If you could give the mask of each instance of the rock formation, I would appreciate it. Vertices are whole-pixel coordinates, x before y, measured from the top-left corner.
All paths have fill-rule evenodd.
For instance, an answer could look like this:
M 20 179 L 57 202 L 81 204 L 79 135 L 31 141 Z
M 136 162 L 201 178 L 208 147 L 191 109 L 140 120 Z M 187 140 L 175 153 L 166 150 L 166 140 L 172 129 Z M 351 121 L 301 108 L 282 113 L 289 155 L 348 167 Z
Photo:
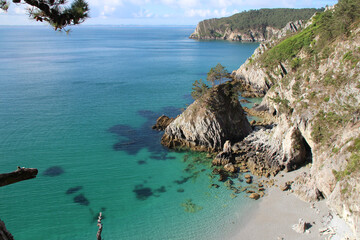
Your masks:
M 323 35 L 327 26 L 336 27 L 335 25 L 325 25 L 323 29 L 318 16 L 302 32 L 292 35 L 284 41 L 279 40 L 272 43 L 261 44 L 252 57 L 232 75 L 246 85 L 256 95 L 264 95 L 262 103 L 256 109 L 265 110 L 277 120 L 272 128 L 255 127 L 255 131 L 248 136 L 240 144 L 234 144 L 235 148 L 244 155 L 239 157 L 235 156 L 236 162 L 247 159 L 247 165 L 253 173 L 261 175 L 273 170 L 274 174 L 280 169 L 291 170 L 308 163 L 309 171 L 297 177 L 291 187 L 295 194 L 305 201 L 315 201 L 325 198 L 329 207 L 347 221 L 356 235 L 360 237 L 360 170 L 359 166 L 360 156 L 360 75 L 360 30 L 358 24 L 348 25 L 348 35 L 339 33 L 330 40 Z M 333 16 L 342 16 L 347 13 L 343 13 Z M 339 10 L 335 7 L 332 13 Z M 249 153 L 248 149 L 256 149 Z M 315 35 L 305 35 L 311 32 Z
M 219 151 L 227 140 L 234 142 L 241 140 L 250 133 L 252 129 L 238 100 L 236 91 L 231 81 L 226 83 L 216 86 L 211 89 L 192 104 L 166 128 L 161 143 L 165 146 L 172 148 L 179 148 L 186 147 L 194 150 L 203 151 L 211 151 L 209 152 Z
M 224 166 L 229 164 L 232 163 L 233 159 L 231 145 L 230 141 L 226 141 L 223 148 L 223 151 L 218 154 L 212 162 L 212 165 L 219 166 Z M 228 166 L 229 168 L 230 170 L 230 166 Z
M 164 115 L 160 116 L 157 120 L 156 123 L 152 128 L 152 129 L 162 131 L 164 131 L 169 124 L 174 120 L 174 118 L 170 118 Z

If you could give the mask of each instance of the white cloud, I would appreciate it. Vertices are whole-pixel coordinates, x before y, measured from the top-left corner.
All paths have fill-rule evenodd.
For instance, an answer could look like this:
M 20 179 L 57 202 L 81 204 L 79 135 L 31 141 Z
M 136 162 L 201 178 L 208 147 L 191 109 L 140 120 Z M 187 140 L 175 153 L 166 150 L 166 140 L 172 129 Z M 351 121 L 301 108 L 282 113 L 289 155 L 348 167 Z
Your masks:
M 102 10 L 100 14 L 101 17 L 106 18 L 107 18 L 107 16 L 112 14 L 116 9 L 117 8 L 110 6 L 112 5 L 105 5 Z
M 229 11 L 225 8 L 221 9 L 218 9 L 213 10 L 207 9 L 190 9 L 185 11 L 185 15 L 188 17 L 193 17 L 210 18 L 218 18 L 232 15 L 238 12 L 238 10 L 235 10 Z
M 150 18 L 156 16 L 148 10 L 140 10 L 139 12 L 135 13 L 133 13 L 133 17 L 138 18 Z
M 192 9 L 185 11 L 185 15 L 188 17 L 203 17 L 203 18 L 207 17 L 211 14 L 211 10 L 209 9 Z

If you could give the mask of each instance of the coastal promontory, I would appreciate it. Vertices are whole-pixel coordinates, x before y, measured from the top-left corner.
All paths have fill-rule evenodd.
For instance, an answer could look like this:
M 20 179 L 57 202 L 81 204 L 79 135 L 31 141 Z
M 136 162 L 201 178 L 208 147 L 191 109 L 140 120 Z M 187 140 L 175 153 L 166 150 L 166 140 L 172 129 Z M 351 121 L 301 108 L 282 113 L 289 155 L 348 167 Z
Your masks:
M 265 9 L 246 11 L 227 17 L 216 19 L 210 19 L 199 22 L 194 32 L 189 37 L 193 39 L 216 40 L 225 40 L 247 42 L 263 42 L 271 39 L 272 38 L 279 38 L 284 36 L 289 32 L 295 32 L 304 27 L 305 21 L 311 17 L 316 12 L 323 11 L 323 9 L 316 9 L 312 8 L 306 9 L 290 9 L 283 8 L 279 9 Z

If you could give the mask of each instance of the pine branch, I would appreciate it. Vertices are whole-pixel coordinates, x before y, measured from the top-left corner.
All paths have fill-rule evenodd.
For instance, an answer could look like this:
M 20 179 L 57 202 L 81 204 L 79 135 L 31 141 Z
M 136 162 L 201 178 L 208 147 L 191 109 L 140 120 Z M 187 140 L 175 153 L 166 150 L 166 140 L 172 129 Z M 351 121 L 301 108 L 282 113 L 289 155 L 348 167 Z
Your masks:
M 27 180 L 30 179 L 35 178 L 38 173 L 38 170 L 34 168 L 22 168 L 18 167 L 18 168 L 16 171 L 9 173 L 0 174 L 0 187 L 15 183 L 21 181 Z

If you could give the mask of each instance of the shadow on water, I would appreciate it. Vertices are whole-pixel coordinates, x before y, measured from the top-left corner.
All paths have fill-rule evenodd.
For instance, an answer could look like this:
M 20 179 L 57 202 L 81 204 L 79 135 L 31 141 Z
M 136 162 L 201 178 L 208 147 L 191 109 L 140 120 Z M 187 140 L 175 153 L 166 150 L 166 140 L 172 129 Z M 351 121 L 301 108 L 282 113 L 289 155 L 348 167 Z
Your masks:
M 165 107 L 160 112 L 156 112 L 145 110 L 138 111 L 138 115 L 145 118 L 146 122 L 138 128 L 134 128 L 128 125 L 121 124 L 113 126 L 108 131 L 117 135 L 120 137 L 118 142 L 113 145 L 113 149 L 116 151 L 124 151 L 131 155 L 136 155 L 141 149 L 146 148 L 152 153 L 151 158 L 158 160 L 166 160 L 168 159 L 167 155 L 164 151 L 164 147 L 159 143 L 163 133 L 152 129 L 152 127 L 156 122 L 157 118 L 164 114 L 170 117 L 175 117 L 181 113 L 180 109 L 173 107 Z M 126 140 L 119 140 L 124 138 L 125 136 Z
M 80 195 L 75 196 L 73 199 L 74 202 L 79 204 L 81 205 L 88 206 L 90 203 L 88 199 L 82 194 L 78 194 Z
M 75 193 L 84 188 L 81 186 L 77 186 L 75 187 L 69 188 L 66 192 L 66 194 L 69 194 L 67 195 Z
M 62 167 L 56 166 L 52 166 L 54 167 L 51 167 L 47 169 L 43 172 L 43 175 L 46 176 L 53 177 L 58 176 L 64 173 L 65 172 Z

